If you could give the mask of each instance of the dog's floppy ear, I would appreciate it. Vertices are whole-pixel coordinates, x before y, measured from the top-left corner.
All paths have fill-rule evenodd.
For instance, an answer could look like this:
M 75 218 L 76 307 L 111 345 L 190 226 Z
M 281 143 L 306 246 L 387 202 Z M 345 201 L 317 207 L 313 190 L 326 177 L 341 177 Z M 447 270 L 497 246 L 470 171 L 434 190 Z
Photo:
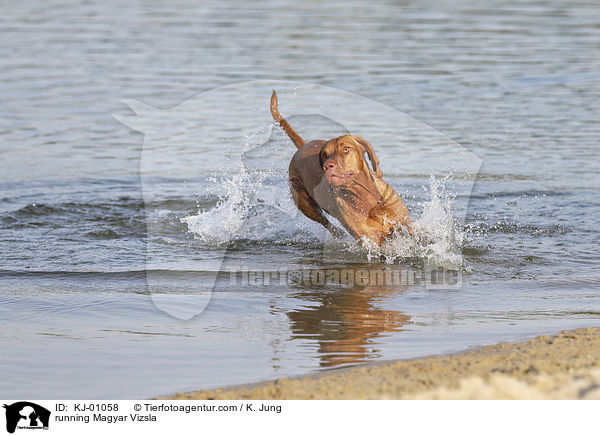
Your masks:
M 382 178 L 383 175 L 381 170 L 379 167 L 379 160 L 371 144 L 363 138 L 359 136 L 353 136 L 354 139 L 363 146 L 368 156 L 371 163 L 372 167 L 378 178 Z

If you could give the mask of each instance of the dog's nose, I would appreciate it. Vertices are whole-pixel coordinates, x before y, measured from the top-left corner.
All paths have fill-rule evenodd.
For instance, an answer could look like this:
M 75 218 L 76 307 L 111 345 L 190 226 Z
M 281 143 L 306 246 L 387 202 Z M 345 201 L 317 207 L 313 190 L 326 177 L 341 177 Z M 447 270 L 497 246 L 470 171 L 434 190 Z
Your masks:
M 323 167 L 324 170 L 326 171 L 334 169 L 335 165 L 332 163 L 326 163 Z

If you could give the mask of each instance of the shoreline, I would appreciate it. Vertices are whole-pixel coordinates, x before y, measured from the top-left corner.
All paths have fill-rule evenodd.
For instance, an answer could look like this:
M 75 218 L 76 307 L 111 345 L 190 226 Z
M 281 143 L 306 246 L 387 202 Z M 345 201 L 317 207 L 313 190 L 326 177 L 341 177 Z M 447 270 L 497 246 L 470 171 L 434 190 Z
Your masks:
M 264 400 L 337 399 L 576 399 L 600 399 L 600 328 L 591 327 L 563 331 L 555 336 L 540 336 L 527 341 L 515 343 L 502 342 L 453 354 L 377 363 L 330 372 L 262 382 L 239 386 L 179 393 L 160 399 L 203 400 L 260 399 Z

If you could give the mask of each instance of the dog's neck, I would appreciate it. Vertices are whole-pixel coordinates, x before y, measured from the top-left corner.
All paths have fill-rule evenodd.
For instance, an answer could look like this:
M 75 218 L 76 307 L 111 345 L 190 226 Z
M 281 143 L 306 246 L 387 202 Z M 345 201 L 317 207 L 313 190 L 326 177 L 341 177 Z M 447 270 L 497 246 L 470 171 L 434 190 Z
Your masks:
M 368 217 L 371 211 L 382 205 L 383 198 L 376 185 L 370 176 L 363 175 L 352 180 L 348 186 L 339 188 L 336 193 L 336 203 L 341 213 L 350 213 L 354 216 L 358 215 Z
M 341 220 L 348 231 L 359 239 L 366 237 L 381 244 L 394 228 L 397 220 L 397 214 L 393 204 L 388 203 L 388 198 L 380 192 L 373 179 L 364 177 L 344 188 L 338 190 L 335 200 L 339 215 L 346 218 Z

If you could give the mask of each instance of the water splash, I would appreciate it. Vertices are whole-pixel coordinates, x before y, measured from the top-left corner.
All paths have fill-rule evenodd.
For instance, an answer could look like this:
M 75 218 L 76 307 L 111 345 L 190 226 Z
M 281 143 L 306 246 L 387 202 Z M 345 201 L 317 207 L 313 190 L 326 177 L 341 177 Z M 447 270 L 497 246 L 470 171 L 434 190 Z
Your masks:
M 213 188 L 208 190 L 215 191 L 214 187 L 218 187 L 218 191 L 225 191 L 216 193 L 220 199 L 214 207 L 206 211 L 201 211 L 196 215 L 185 217 L 180 220 L 187 225 L 189 230 L 196 238 L 208 245 L 222 246 L 227 244 L 236 237 L 239 229 L 242 225 L 250 204 L 246 191 L 252 192 L 252 189 L 248 190 L 245 171 L 241 172 L 230 179 L 219 180 L 213 177 L 209 181 Z
M 302 215 L 293 204 L 285 178 L 273 171 L 250 171 L 244 166 L 239 173 L 229 179 L 212 179 L 214 191 L 219 193 L 220 200 L 215 207 L 181 219 L 197 239 L 210 246 L 222 246 L 241 240 L 258 245 L 287 245 L 322 244 L 327 235 L 323 228 Z M 340 262 L 347 258 L 355 262 L 357 253 L 363 260 L 393 263 L 417 259 L 432 265 L 458 270 L 463 266 L 461 248 L 465 235 L 463 230 L 452 214 L 453 193 L 448 192 L 443 182 L 431 175 L 427 190 L 430 197 L 418 206 L 422 208 L 420 215 L 413 219 L 414 236 L 400 230 L 380 248 L 369 241 L 359 243 L 350 237 L 335 242 L 328 236 L 328 255 L 341 256 Z
M 455 197 L 453 193 L 447 191 L 444 183 L 431 176 L 429 180 L 429 199 L 421 204 L 422 208 L 421 215 L 413 221 L 414 234 L 412 235 L 405 231 L 399 231 L 381 247 L 372 244 L 367 247 L 371 256 L 376 255 L 382 256 L 386 263 L 392 263 L 408 258 L 419 258 L 433 266 L 439 266 L 450 269 L 462 269 L 463 263 L 461 249 L 465 236 L 464 232 L 452 213 L 452 203 Z
M 243 165 L 239 173 L 228 179 L 212 178 L 209 182 L 212 186 L 208 188 L 210 193 L 220 198 L 215 207 L 181 219 L 196 239 L 210 246 L 224 246 L 236 240 L 243 240 L 259 243 L 275 243 L 275 244 L 312 241 L 318 241 L 319 231 L 315 232 L 311 222 L 307 223 L 296 219 L 299 213 L 290 196 L 286 178 L 282 177 L 283 172 L 271 170 L 255 171 Z

